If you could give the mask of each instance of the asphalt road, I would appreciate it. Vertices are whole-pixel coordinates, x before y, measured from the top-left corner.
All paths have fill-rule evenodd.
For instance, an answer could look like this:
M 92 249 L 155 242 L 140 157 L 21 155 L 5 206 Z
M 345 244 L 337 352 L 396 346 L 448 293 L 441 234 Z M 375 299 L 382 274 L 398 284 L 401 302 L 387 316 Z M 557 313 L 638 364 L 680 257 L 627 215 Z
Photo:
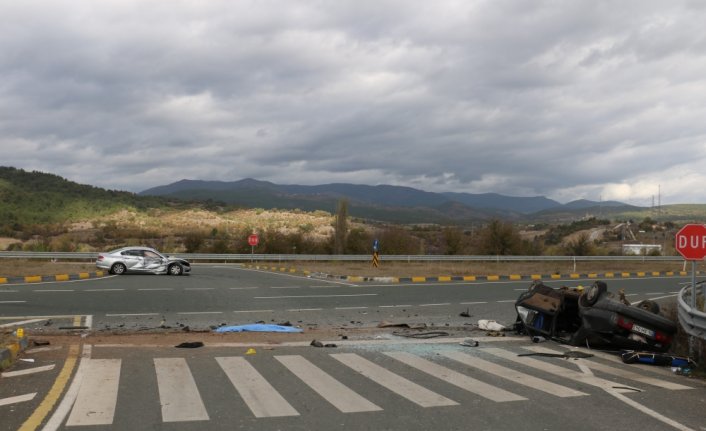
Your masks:
M 286 274 L 251 270 L 237 266 L 215 265 L 197 265 L 190 276 L 127 275 L 68 282 L 6 285 L 0 286 L 0 317 L 4 322 L 29 321 L 48 316 L 90 316 L 80 322 L 94 330 L 143 330 L 163 325 L 177 328 L 186 325 L 195 330 L 206 329 L 213 325 L 250 323 L 254 322 L 279 323 L 289 321 L 294 324 L 369 326 L 384 320 L 400 322 L 458 326 L 481 319 L 493 319 L 507 323 L 514 321 L 515 313 L 512 304 L 519 294 L 529 286 L 529 281 L 378 284 L 372 283 L 351 283 Z M 674 297 L 687 278 L 644 278 L 607 280 L 610 292 L 624 289 L 630 301 Z M 545 281 L 550 286 L 588 286 L 593 280 L 570 279 Z M 47 329 L 45 320 L 25 324 Z M 458 316 L 461 311 L 469 311 L 471 319 Z

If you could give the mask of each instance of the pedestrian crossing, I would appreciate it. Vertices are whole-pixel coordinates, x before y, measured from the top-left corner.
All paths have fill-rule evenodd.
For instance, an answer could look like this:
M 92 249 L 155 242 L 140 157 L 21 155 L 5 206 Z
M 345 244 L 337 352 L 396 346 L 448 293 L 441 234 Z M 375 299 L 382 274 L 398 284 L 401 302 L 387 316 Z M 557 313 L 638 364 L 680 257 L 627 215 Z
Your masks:
M 229 405 L 254 419 L 301 416 L 310 413 L 299 398 L 305 395 L 315 397 L 320 404 L 332 407 L 342 414 L 371 413 L 397 408 L 403 402 L 426 409 L 457 407 L 470 404 L 469 399 L 495 403 L 524 403 L 533 399 L 586 397 L 601 392 L 589 387 L 626 393 L 650 390 L 674 391 L 694 388 L 651 375 L 650 370 L 635 371 L 627 365 L 611 363 L 599 357 L 579 360 L 518 356 L 518 352 L 559 353 L 556 349 L 533 345 L 522 348 L 481 347 L 472 349 L 441 349 L 432 355 L 403 350 L 385 349 L 381 351 L 349 350 L 311 354 L 272 354 L 268 366 L 263 366 L 262 357 L 220 356 L 201 358 L 166 357 L 150 358 L 149 372 L 154 378 L 142 378 L 140 393 L 155 394 L 154 406 L 159 406 L 161 421 L 167 423 L 209 421 L 219 413 L 203 399 L 220 399 L 233 400 Z M 122 406 L 130 397 L 119 397 L 120 392 L 128 389 L 123 369 L 136 366 L 130 359 L 84 359 L 82 380 L 73 406 L 65 424 L 67 428 L 91 425 L 113 425 L 117 412 L 129 410 L 132 406 Z

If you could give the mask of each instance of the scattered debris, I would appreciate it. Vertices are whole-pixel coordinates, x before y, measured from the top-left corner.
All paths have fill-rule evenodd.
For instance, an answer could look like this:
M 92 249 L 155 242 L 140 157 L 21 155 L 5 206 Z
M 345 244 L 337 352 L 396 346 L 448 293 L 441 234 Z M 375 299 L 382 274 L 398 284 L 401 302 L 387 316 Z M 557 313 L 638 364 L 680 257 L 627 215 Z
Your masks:
M 310 344 L 311 346 L 316 347 L 324 347 L 324 344 L 321 342 L 317 340 L 312 340 L 312 342 Z
M 416 333 L 404 332 L 399 332 L 397 331 L 392 333 L 393 335 L 405 337 L 409 338 L 424 339 L 434 338 L 446 336 L 449 336 L 449 333 L 444 331 L 414 332 Z
M 280 326 L 293 326 L 291 322 L 290 321 L 286 321 L 282 323 L 277 324 Z M 314 325 L 316 324 L 311 324 Z
M 532 342 L 535 343 L 540 343 L 548 340 L 546 339 L 548 338 L 541 336 L 533 336 L 532 338 Z
M 303 329 L 295 327 L 269 324 L 249 324 L 245 325 L 225 326 L 215 329 L 215 333 L 236 332 L 277 332 L 298 333 L 303 332 Z
M 472 317 L 472 316 L 469 312 L 469 308 L 467 308 L 467 310 L 459 314 L 460 317 Z
M 471 339 L 467 339 L 465 340 L 464 340 L 460 343 L 459 344 L 463 346 L 470 347 L 477 347 L 479 346 L 479 342 L 476 340 Z
M 50 343 L 49 341 L 41 340 L 32 340 L 32 344 L 35 346 L 45 346 L 50 345 Z
M 348 336 L 346 335 L 341 335 L 341 337 L 343 340 L 347 340 L 348 338 Z
M 388 321 L 383 320 L 376 326 L 380 328 L 395 327 L 414 329 L 420 329 L 428 327 L 425 323 L 419 324 L 397 323 L 393 323 Z
M 529 353 L 519 354 L 517 355 L 521 357 L 528 356 L 554 357 L 556 358 L 573 359 L 589 358 L 595 356 L 592 354 L 579 351 L 567 351 L 563 353 L 555 353 L 535 352 Z
M 256 350 L 253 348 L 249 348 L 246 352 L 245 354 L 248 355 L 254 355 L 256 354 Z
M 196 342 L 184 342 L 180 344 L 175 346 L 177 348 L 199 348 L 204 346 L 203 342 L 198 341 Z
M 327 348 L 336 348 L 337 346 L 336 344 L 332 343 L 331 343 L 324 344 L 324 347 Z
M 494 320 L 490 320 L 482 319 L 478 321 L 478 325 L 479 329 L 483 330 L 492 331 L 503 331 L 507 328 L 505 326 L 501 324 Z
M 505 333 L 500 331 L 490 331 L 486 333 L 486 336 L 495 337 L 505 337 Z
M 50 319 L 46 321 L 44 325 L 45 326 L 51 326 L 53 323 L 54 322 Z
M 675 356 L 667 354 L 649 352 L 627 351 L 620 355 L 623 362 L 627 364 L 639 363 L 662 366 L 667 366 L 683 368 L 693 368 L 697 365 L 691 358 Z

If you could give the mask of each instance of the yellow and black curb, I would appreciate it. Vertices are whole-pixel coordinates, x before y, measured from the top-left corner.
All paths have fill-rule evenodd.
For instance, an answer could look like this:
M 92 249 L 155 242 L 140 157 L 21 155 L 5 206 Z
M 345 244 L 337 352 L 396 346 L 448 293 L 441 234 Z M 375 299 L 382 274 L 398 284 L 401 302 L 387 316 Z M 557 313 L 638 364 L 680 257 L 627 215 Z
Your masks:
M 25 336 L 19 337 L 13 342 L 0 346 L 0 370 L 4 370 L 8 368 L 13 364 L 17 357 L 19 353 L 28 347 L 28 338 Z
M 568 279 L 608 279 L 631 278 L 660 277 L 685 277 L 691 273 L 684 271 L 674 271 L 626 272 L 582 273 L 554 274 L 537 274 L 521 275 L 517 274 L 503 275 L 477 275 L 455 276 L 422 276 L 400 277 L 362 276 L 333 275 L 277 266 L 268 266 L 249 264 L 244 267 L 252 269 L 305 275 L 351 282 L 371 282 L 404 283 L 447 282 L 470 281 L 510 281 Z M 702 273 L 698 270 L 697 275 Z
M 0 285 L 4 284 L 27 283 L 54 282 L 78 280 L 104 277 L 107 273 L 103 271 L 98 271 L 94 272 L 83 272 L 75 274 L 65 274 L 42 276 L 30 276 L 8 277 L 0 277 Z

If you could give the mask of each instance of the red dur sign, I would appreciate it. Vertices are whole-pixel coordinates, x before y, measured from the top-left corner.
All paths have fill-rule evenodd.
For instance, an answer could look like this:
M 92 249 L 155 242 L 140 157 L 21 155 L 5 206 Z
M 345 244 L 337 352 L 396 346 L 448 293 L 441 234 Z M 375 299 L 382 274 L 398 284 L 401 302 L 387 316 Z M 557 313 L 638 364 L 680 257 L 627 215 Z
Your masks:
M 706 256 L 706 225 L 696 224 L 687 224 L 678 231 L 675 237 L 675 247 L 678 253 L 683 256 L 685 260 L 703 260 Z

